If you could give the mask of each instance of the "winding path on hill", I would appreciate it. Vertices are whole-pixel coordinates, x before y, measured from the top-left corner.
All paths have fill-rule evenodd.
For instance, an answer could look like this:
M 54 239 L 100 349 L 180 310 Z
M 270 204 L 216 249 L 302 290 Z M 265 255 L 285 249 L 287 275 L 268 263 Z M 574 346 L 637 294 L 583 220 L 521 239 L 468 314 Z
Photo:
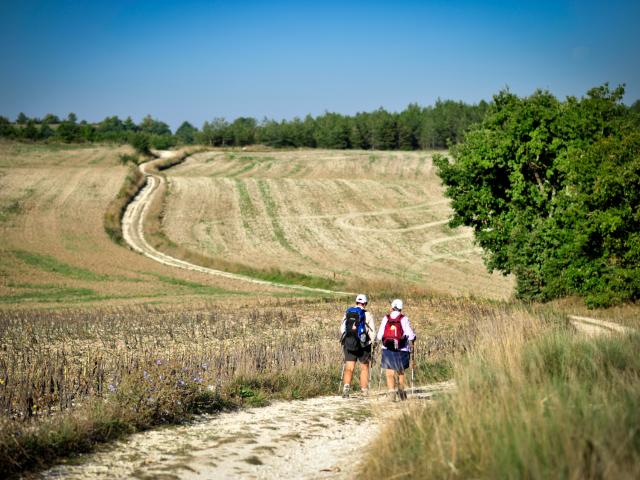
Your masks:
M 267 286 L 328 294 L 349 295 L 356 295 L 352 292 L 346 292 L 289 284 L 285 284 L 252 278 L 247 276 L 201 266 L 170 256 L 156 249 L 145 239 L 144 230 L 145 219 L 154 194 L 161 185 L 165 183 L 165 178 L 154 171 L 154 160 L 140 165 L 140 171 L 146 176 L 146 183 L 127 208 L 123 217 L 122 224 L 123 237 L 126 243 L 134 250 L 152 259 L 165 265 L 203 273 Z M 175 152 L 163 151 L 160 154 L 160 160 L 164 160 L 173 156 Z

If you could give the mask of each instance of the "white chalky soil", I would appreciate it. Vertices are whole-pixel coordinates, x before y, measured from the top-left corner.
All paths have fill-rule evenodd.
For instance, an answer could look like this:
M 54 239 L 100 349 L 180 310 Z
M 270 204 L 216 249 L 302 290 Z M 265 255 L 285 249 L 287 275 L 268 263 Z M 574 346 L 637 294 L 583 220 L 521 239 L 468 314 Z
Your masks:
M 346 400 L 335 396 L 296 401 L 276 402 L 266 407 L 204 416 L 194 423 L 175 427 L 169 427 L 136 434 L 84 457 L 78 465 L 60 465 L 42 473 L 40 478 L 91 479 L 122 479 L 126 478 L 171 479 L 206 479 L 229 478 L 265 479 L 278 478 L 314 479 L 319 478 L 352 478 L 364 451 L 377 436 L 384 421 L 402 412 L 406 403 L 394 403 L 376 396 L 365 399 L 357 394 Z M 452 388 L 452 382 L 444 382 L 421 390 L 408 403 Z

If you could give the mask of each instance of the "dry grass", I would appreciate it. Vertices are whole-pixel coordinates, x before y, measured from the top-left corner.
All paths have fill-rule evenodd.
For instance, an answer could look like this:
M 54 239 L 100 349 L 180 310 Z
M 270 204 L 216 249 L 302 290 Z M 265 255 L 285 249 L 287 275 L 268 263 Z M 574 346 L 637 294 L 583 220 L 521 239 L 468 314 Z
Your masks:
M 389 425 L 373 446 L 374 454 L 368 457 L 361 474 L 365 478 L 535 478 L 577 478 L 602 479 L 637 478 L 640 473 L 640 432 L 639 426 L 640 366 L 637 355 L 640 337 L 636 334 L 622 338 L 605 336 L 596 340 L 578 338 L 566 328 L 564 322 L 542 322 L 525 312 L 515 312 L 506 319 L 499 319 L 491 325 L 485 325 L 470 353 L 455 362 L 456 393 L 435 403 L 414 408 L 399 420 Z

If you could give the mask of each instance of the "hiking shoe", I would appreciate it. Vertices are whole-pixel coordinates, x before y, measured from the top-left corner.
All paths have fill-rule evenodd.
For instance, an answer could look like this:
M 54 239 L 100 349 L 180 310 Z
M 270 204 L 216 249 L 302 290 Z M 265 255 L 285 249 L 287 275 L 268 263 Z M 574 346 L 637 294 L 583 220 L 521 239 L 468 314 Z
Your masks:
M 398 393 L 398 397 L 400 401 L 404 401 L 407 400 L 407 394 L 405 390 L 401 389 L 399 389 L 397 393 Z
M 392 390 L 389 390 L 387 394 L 387 399 L 392 402 L 395 402 L 396 400 L 396 391 Z
M 369 395 L 369 389 L 367 388 L 363 388 L 362 387 L 361 392 L 364 397 L 368 397 Z
M 349 384 L 345 384 L 343 388 L 342 397 L 343 398 L 349 398 L 350 389 L 350 385 Z

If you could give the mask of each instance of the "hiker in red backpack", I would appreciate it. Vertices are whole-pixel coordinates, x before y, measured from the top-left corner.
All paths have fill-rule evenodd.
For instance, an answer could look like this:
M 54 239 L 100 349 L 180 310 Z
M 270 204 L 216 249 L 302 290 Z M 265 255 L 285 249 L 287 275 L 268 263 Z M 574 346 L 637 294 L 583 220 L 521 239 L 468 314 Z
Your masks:
M 409 368 L 410 360 L 410 355 L 416 336 L 410 325 L 409 318 L 402 313 L 403 303 L 401 299 L 395 299 L 391 304 L 391 311 L 383 319 L 377 334 L 377 340 L 382 342 L 382 351 L 381 368 L 386 369 L 386 380 L 390 398 L 396 399 L 394 373 L 398 372 L 398 384 L 397 397 L 401 400 L 406 400 L 407 397 L 404 388 L 404 370 Z
M 344 360 L 342 381 L 343 385 L 342 394 L 343 398 L 348 398 L 350 393 L 352 376 L 357 361 L 361 363 L 360 374 L 360 385 L 363 395 L 368 395 L 369 383 L 369 365 L 372 353 L 372 340 L 375 326 L 372 314 L 366 310 L 368 299 L 366 295 L 358 294 L 355 301 L 356 306 L 347 309 L 341 325 L 341 342 L 343 346 Z

